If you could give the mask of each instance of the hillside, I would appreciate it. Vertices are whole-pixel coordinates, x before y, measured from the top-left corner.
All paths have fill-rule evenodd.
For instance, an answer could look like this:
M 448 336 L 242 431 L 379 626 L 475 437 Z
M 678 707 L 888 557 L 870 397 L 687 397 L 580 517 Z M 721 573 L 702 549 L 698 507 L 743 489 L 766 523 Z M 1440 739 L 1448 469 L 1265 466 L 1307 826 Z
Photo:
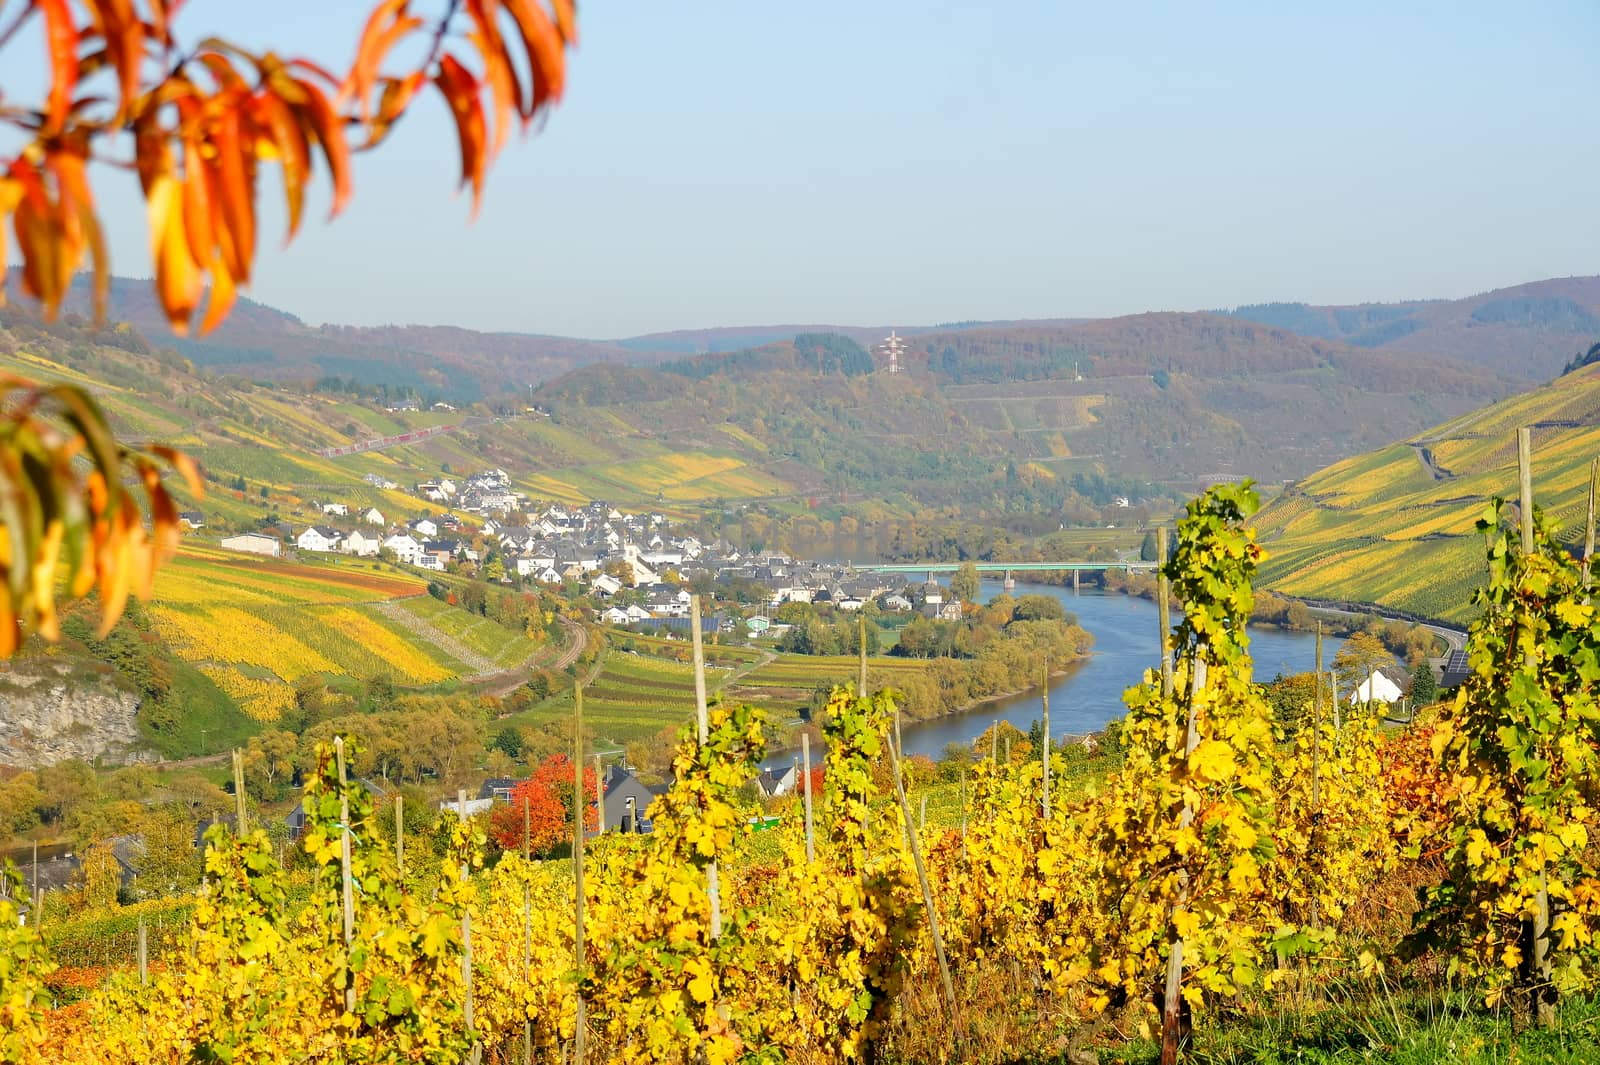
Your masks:
M 591 419 L 620 428 L 604 448 L 705 448 L 734 429 L 759 444 L 766 468 L 815 489 L 989 509 L 1046 498 L 1079 475 L 1097 476 L 1139 487 L 1150 481 L 1180 492 L 1219 477 L 1250 476 L 1269 481 L 1300 476 L 1334 459 L 1500 398 L 1515 388 L 1514 381 L 1488 371 L 1424 357 L 1370 351 L 1212 314 L 1150 314 L 1121 319 L 1054 326 L 980 327 L 913 337 L 904 373 L 889 375 L 879 355 L 868 372 L 810 339 L 665 363 L 655 368 L 592 368 L 549 383 L 535 394 L 563 426 Z M 586 491 L 614 458 L 545 475 Z
M 1600 276 L 1550 279 L 1499 289 L 1462 299 L 1342 306 L 1314 306 L 1301 303 L 1279 303 L 1240 307 L 1228 313 L 1235 317 L 1283 328 L 1310 337 L 1340 341 L 1358 347 L 1435 354 L 1538 380 L 1553 378 L 1572 357 L 1600 339 Z
M 1201 372 L 1306 364 L 1307 350 L 1357 363 L 1359 351 L 1384 351 L 1391 366 L 1463 364 L 1516 378 L 1546 379 L 1600 337 L 1600 276 L 1537 281 L 1461 299 L 1339 306 L 1285 303 L 1244 306 L 1225 312 L 1145 314 L 1111 319 L 1052 319 L 916 325 L 763 324 L 670 331 L 608 341 L 405 324 L 368 327 L 306 324 L 294 315 L 246 298 L 211 336 L 174 337 L 152 297 L 148 280 L 113 279 L 110 306 L 112 319 L 128 323 L 157 347 L 170 347 L 203 368 L 256 380 L 311 382 L 332 376 L 460 403 L 525 396 L 528 387 L 598 363 L 650 366 L 683 357 L 736 352 L 792 342 L 799 335 L 833 333 L 870 347 L 895 329 L 918 351 L 936 356 L 952 345 L 958 353 L 1045 350 L 1073 357 L 1053 365 L 1056 371 L 1097 356 L 1102 376 L 1118 357 L 1133 362 L 1136 373 L 1150 373 L 1163 362 Z M 80 279 L 68 306 L 81 314 L 88 311 L 87 282 Z M 1252 334 L 1229 331 L 1227 322 L 1264 325 L 1269 331 Z M 1307 349 L 1315 341 L 1334 348 Z
M 1515 429 L 1533 427 L 1536 496 L 1542 508 L 1557 520 L 1567 541 L 1580 540 L 1590 461 L 1600 452 L 1600 366 L 1590 365 L 1549 384 L 1447 422 L 1397 443 L 1337 463 L 1301 481 L 1262 511 L 1257 522 L 1262 540 L 1272 556 L 1262 569 L 1266 585 L 1289 594 L 1373 602 L 1434 617 L 1461 620 L 1471 615 L 1470 598 L 1485 572 L 1481 541 L 1473 527 L 1490 496 L 1516 497 Z

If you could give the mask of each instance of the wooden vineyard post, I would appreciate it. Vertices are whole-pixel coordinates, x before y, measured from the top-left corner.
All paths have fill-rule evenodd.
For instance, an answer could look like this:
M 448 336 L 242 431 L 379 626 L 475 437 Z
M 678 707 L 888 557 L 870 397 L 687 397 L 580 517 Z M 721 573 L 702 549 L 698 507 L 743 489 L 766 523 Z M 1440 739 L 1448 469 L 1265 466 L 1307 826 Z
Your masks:
M 1534 985 L 1532 989 L 1532 1010 L 1537 1026 L 1544 1028 L 1553 1027 L 1555 1022 L 1554 1004 L 1551 998 L 1552 963 L 1550 958 L 1548 870 L 1547 865 L 1541 866 L 1532 922 Z M 1535 551 L 1535 539 L 1531 452 L 1531 429 L 1524 427 L 1518 429 L 1519 518 L 1523 559 L 1531 558 Z M 1594 507 L 1591 494 L 1591 516 Z
M 963 766 L 961 776 L 960 786 L 962 858 L 964 862 L 967 855 L 967 839 L 968 819 L 967 796 L 967 767 Z
M 478 1065 L 482 1055 L 482 1044 L 477 1038 L 475 1030 L 474 1001 L 473 947 L 472 942 L 470 908 L 464 908 L 462 916 L 462 927 L 463 945 L 462 966 L 465 995 L 463 1007 L 463 1018 L 466 1031 L 472 1041 L 467 1059 L 468 1065 Z
M 903 781 L 897 728 L 896 742 L 890 746 L 891 768 L 905 832 L 910 848 L 924 904 L 946 1000 L 953 1028 L 958 1020 L 955 994 L 936 907 L 921 851 L 920 839 L 911 832 L 910 814 Z
M 462 971 L 465 993 L 464 1004 L 464 1022 L 467 1033 L 473 1040 L 466 1060 L 471 1065 L 476 1065 L 481 1060 L 482 1048 L 476 1037 L 474 1029 L 474 978 L 472 960 L 472 948 L 470 908 L 464 908 L 461 921 L 463 948 Z M 464 826 L 469 818 L 465 788 L 457 788 L 458 819 Z M 464 861 L 461 868 L 462 879 L 466 879 L 469 873 L 468 867 Z
M 1156 531 L 1158 564 L 1157 596 L 1160 643 L 1162 692 L 1164 697 L 1171 697 L 1173 688 L 1173 680 L 1170 641 L 1169 579 L 1166 573 L 1168 542 L 1167 528 L 1159 525 Z
M 531 859 L 531 818 L 530 797 L 525 792 L 523 802 L 522 858 L 525 862 Z
M 999 720 L 995 718 L 991 733 L 991 761 L 998 767 L 999 756 L 998 749 L 998 738 L 999 734 L 998 729 Z
M 1042 812 L 1044 820 L 1049 821 L 1051 814 L 1051 766 L 1050 762 L 1051 742 L 1051 735 L 1049 711 L 1049 694 L 1050 672 L 1048 659 L 1044 667 L 1042 694 L 1042 764 L 1043 768 L 1042 789 Z
M 694 682 L 695 686 L 698 744 L 703 749 L 708 741 L 708 713 L 706 693 L 703 642 L 701 630 L 701 609 L 698 595 L 691 597 L 691 617 Z M 718 863 L 714 860 L 707 865 L 707 890 L 710 909 L 710 923 L 712 940 L 720 939 L 722 931 L 722 922 Z
M 703 747 L 708 739 L 707 697 L 705 687 L 703 641 L 701 629 L 701 613 L 700 596 L 694 595 L 690 599 L 691 617 L 691 629 L 694 669 L 694 682 L 697 718 L 697 741 Z
M 1160 1065 L 1176 1065 L 1180 1042 L 1184 1034 L 1181 984 L 1183 971 L 1184 939 L 1180 936 L 1173 940 L 1164 992 L 1162 1016 L 1162 1042 L 1160 1054 Z M 1196 724 L 1195 705 L 1198 694 L 1205 689 L 1207 665 L 1203 657 L 1204 647 L 1197 647 L 1192 660 L 1192 677 L 1185 745 L 1185 758 L 1191 757 L 1199 742 Z M 1192 805 L 1186 802 L 1180 817 L 1180 827 L 1187 828 L 1193 823 L 1194 813 Z M 1179 906 L 1187 902 L 1187 876 L 1180 872 Z
M 586 1044 L 586 1005 L 581 989 L 586 957 L 584 865 L 584 830 L 582 812 L 584 793 L 582 781 L 583 753 L 583 689 L 581 683 L 574 689 L 574 824 L 573 863 L 575 883 L 575 963 L 579 978 L 575 1011 L 575 1024 L 572 1061 L 576 1065 L 584 1065 Z
M 802 780 L 804 803 L 804 822 L 807 863 L 814 863 L 815 857 L 813 810 L 809 733 L 801 731 L 803 776 Z
M 31 900 L 36 906 L 39 892 L 38 841 L 34 840 L 32 846 L 32 867 Z
M 405 873 L 404 854 L 404 804 L 403 795 L 397 793 L 395 799 L 395 848 L 397 876 L 403 886 Z
M 349 807 L 344 738 L 336 735 L 334 743 L 337 770 L 340 792 L 340 828 L 342 929 L 346 956 L 347 971 L 346 976 L 347 984 L 344 997 L 346 1012 L 354 1013 L 355 1007 L 355 991 L 353 974 L 348 971 L 348 957 L 353 943 L 354 931 L 353 908 L 353 887 L 351 867 L 351 843 L 349 823 Z
M 606 831 L 605 813 L 603 804 L 604 794 L 604 787 L 601 756 L 597 753 L 594 757 L 596 775 L 595 798 L 597 813 L 597 833 L 603 836 Z
M 1591 462 L 1586 517 L 1585 547 L 1581 565 L 1582 581 L 1586 599 L 1591 586 L 1591 561 L 1594 550 L 1596 522 L 1597 493 L 1600 493 L 1600 456 Z
M 523 949 L 522 964 L 524 985 L 531 981 L 531 886 L 525 879 L 523 887 Z M 523 1042 L 522 1065 L 531 1065 L 532 1020 L 525 1016 L 523 1023 Z
M 138 975 L 141 987 L 148 987 L 148 960 L 147 929 L 145 920 L 141 915 L 137 930 L 137 953 Z
M 866 619 L 864 615 L 858 615 L 858 634 L 859 676 L 857 694 L 859 698 L 865 698 L 867 694 L 867 652 L 865 634 Z
M 232 751 L 232 763 L 235 797 L 236 817 L 235 828 L 237 837 L 242 839 L 247 833 L 246 809 L 244 787 L 243 758 L 243 752 L 236 748 Z
M 1312 711 L 1312 772 L 1310 846 L 1315 853 L 1320 810 L 1320 734 L 1321 688 L 1323 669 L 1323 641 L 1322 624 L 1320 620 L 1316 624 L 1315 645 L 1315 666 Z M 1314 885 L 1310 895 L 1311 924 L 1314 929 L 1321 927 Z

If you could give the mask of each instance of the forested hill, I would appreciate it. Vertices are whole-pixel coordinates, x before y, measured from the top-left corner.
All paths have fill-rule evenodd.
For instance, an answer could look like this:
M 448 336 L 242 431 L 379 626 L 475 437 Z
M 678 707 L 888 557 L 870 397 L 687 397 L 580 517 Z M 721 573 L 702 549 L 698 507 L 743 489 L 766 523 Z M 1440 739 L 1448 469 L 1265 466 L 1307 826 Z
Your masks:
M 1139 488 L 1152 481 L 1182 492 L 1215 477 L 1290 478 L 1509 394 L 1516 383 L 1484 369 L 1302 338 L 1281 330 L 1211 315 L 1157 314 L 1103 322 L 1026 330 L 978 328 L 916 337 L 903 373 L 890 374 L 883 360 L 843 336 L 817 334 L 737 352 L 670 361 L 655 367 L 589 367 L 541 387 L 534 397 L 562 426 L 622 425 L 641 453 L 706 446 L 716 426 L 729 425 L 764 466 L 816 483 L 827 496 L 900 494 L 930 505 L 998 507 L 1041 502 L 1077 477 L 1094 476 Z
M 1283 328 L 1306 336 L 1345 342 L 1353 346 L 1405 352 L 1427 352 L 1494 368 L 1504 372 L 1541 380 L 1556 376 L 1573 356 L 1588 349 L 1600 335 L 1600 277 L 1588 276 L 1544 280 L 1496 290 L 1463 299 L 1316 307 L 1302 303 L 1275 303 L 1240 307 L 1230 312 L 1232 316 Z
M 1600 451 L 1600 365 L 1587 365 L 1551 383 L 1421 432 L 1403 441 L 1341 461 L 1304 479 L 1263 510 L 1256 523 L 1270 557 L 1262 570 L 1269 587 L 1296 595 L 1377 603 L 1430 616 L 1458 620 L 1470 615 L 1472 592 L 1486 577 L 1484 543 L 1473 527 L 1491 496 L 1516 497 L 1515 429 L 1525 426 L 1533 428 L 1535 498 L 1569 543 L 1580 544 L 1590 463 Z

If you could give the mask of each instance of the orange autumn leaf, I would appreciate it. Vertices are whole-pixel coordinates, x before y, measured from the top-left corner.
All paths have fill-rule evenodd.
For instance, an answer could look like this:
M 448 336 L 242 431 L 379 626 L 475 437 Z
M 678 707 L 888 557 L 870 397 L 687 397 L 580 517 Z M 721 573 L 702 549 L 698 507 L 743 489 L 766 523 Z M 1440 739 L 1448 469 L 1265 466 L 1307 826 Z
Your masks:
M 471 184 L 473 191 L 473 208 L 475 213 L 480 200 L 486 160 L 485 120 L 477 80 L 454 56 L 447 54 L 441 58 L 440 69 L 435 81 L 451 110 L 457 129 L 461 162 L 461 185 Z

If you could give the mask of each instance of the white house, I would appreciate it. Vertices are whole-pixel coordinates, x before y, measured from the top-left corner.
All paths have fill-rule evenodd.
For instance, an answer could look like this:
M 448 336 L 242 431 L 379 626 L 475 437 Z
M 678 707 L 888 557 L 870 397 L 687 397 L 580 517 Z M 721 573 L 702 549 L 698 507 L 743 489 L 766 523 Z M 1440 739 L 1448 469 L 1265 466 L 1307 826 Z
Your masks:
M 494 797 L 468 799 L 465 803 L 465 813 L 468 819 L 490 811 L 493 807 Z M 437 808 L 441 811 L 459 813 L 462 809 L 462 804 L 456 799 L 442 799 L 437 801 Z
M 331 552 L 337 550 L 342 537 L 338 531 L 327 527 L 311 526 L 304 530 L 296 539 L 296 546 L 302 550 L 316 552 Z
M 356 529 L 343 539 L 343 549 L 345 553 L 361 557 L 370 557 L 378 555 L 381 545 L 381 538 L 375 534 L 365 534 Z
M 384 515 L 375 507 L 370 507 L 361 513 L 360 520 L 368 524 L 380 527 L 384 526 L 386 522 Z
M 330 516 L 338 516 L 343 517 L 348 516 L 349 509 L 347 504 L 339 502 L 333 502 L 331 503 L 323 503 L 320 508 L 324 514 Z
M 596 595 L 609 596 L 621 590 L 623 586 L 621 581 L 609 574 L 601 573 L 594 578 L 591 584 L 591 588 Z
M 617 607 L 611 607 L 600 613 L 600 620 L 606 624 L 617 625 L 626 625 L 629 619 L 627 612 Z
M 636 585 L 656 584 L 659 580 L 658 574 L 641 560 L 640 553 L 636 544 L 628 543 L 623 548 L 623 559 L 630 567 Z
M 282 545 L 278 538 L 260 533 L 249 532 L 222 538 L 219 545 L 227 550 L 277 557 L 281 555 Z
M 761 772 L 755 780 L 756 786 L 763 796 L 770 798 L 779 797 L 791 793 L 797 785 L 799 776 L 798 767 L 792 764 L 788 767 L 780 770 L 767 769 Z
M 396 534 L 390 536 L 383 541 L 382 547 L 392 551 L 400 563 L 410 565 L 418 565 L 422 556 L 422 545 L 410 535 Z
M 430 518 L 423 518 L 412 521 L 408 527 L 416 534 L 430 538 L 437 537 L 439 530 L 438 524 Z
M 1356 704 L 1375 702 L 1391 704 L 1400 700 L 1403 694 L 1400 687 L 1381 670 L 1374 670 L 1365 681 L 1361 683 L 1351 695 L 1350 702 Z

